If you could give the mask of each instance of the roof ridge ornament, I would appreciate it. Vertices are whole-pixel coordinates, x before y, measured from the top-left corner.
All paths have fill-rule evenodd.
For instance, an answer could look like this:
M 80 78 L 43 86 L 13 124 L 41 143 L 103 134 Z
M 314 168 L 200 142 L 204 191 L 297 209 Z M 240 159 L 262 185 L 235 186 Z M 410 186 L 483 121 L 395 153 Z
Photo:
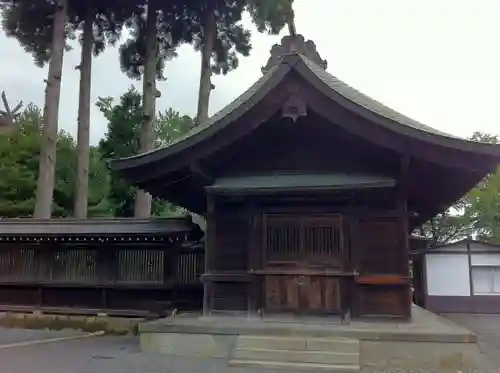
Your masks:
M 294 35 L 285 35 L 281 40 L 281 44 L 274 44 L 270 52 L 270 56 L 265 66 L 261 70 L 264 75 L 272 68 L 280 62 L 284 56 L 292 54 L 297 54 L 305 56 L 315 64 L 325 70 L 327 69 L 327 61 L 321 58 L 317 50 L 315 43 L 311 40 L 305 40 L 304 36 L 300 34 Z
M 287 9 L 287 22 L 289 34 L 284 36 L 281 40 L 281 44 L 274 44 L 270 51 L 271 55 L 266 65 L 261 70 L 263 74 L 265 74 L 282 60 L 284 56 L 298 54 L 306 57 L 319 67 L 320 67 L 326 70 L 327 66 L 327 61 L 322 59 L 317 51 L 316 45 L 313 41 L 309 40 L 306 41 L 303 35 L 296 33 L 295 14 L 293 8 L 293 0 L 289 0 Z

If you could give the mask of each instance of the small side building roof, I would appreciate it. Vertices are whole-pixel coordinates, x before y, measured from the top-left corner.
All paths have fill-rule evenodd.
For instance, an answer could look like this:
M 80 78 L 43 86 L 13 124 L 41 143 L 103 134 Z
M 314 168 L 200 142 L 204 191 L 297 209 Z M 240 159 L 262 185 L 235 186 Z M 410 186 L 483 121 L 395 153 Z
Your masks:
M 479 253 L 500 253 L 500 245 L 482 240 L 478 240 L 470 238 L 465 238 L 460 240 L 443 244 L 440 244 L 435 246 L 429 245 L 425 248 L 424 252 L 430 254 L 453 253 L 464 253 L 469 251 L 476 254 Z
M 86 219 L 61 218 L 59 219 L 0 219 L 0 241 L 5 240 L 11 237 L 53 237 L 86 236 L 90 237 L 145 236 L 159 236 L 180 235 L 188 233 L 193 229 L 193 224 L 190 218 L 160 218 L 146 219 L 126 218 L 100 219 L 96 218 Z

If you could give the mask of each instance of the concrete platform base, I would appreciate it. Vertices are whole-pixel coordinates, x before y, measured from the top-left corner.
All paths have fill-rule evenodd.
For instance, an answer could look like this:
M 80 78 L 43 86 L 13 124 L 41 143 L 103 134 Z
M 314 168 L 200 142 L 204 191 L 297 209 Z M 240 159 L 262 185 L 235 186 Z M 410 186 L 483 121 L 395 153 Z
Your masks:
M 347 366 L 351 372 L 355 367 L 381 369 L 409 368 L 455 372 L 484 366 L 484 357 L 479 351 L 475 334 L 449 321 L 415 306 L 412 320 L 407 322 L 385 321 L 352 321 L 348 324 L 341 324 L 322 318 L 306 321 L 283 322 L 277 319 L 264 319 L 240 316 L 222 316 L 204 317 L 194 314 L 177 316 L 151 322 L 141 323 L 139 327 L 141 346 L 143 351 L 184 356 L 222 358 L 242 366 L 265 366 L 265 361 L 271 367 L 285 366 L 295 363 L 327 366 L 338 366 L 339 362 Z M 354 340 L 358 349 L 359 357 L 347 356 L 352 352 L 346 351 L 345 347 L 331 341 L 339 338 Z M 308 349 L 306 345 L 319 347 L 314 350 Z M 242 339 L 246 343 L 242 348 Z M 289 353 L 294 350 L 301 353 Z M 311 360 L 313 356 L 320 360 Z

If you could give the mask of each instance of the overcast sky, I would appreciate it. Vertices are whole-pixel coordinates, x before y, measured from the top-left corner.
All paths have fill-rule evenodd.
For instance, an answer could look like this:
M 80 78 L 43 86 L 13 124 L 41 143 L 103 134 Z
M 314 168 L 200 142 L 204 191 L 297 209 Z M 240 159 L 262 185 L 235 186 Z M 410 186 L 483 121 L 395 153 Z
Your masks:
M 440 0 L 401 1 L 395 0 L 295 0 L 295 6 L 297 31 L 315 42 L 322 57 L 328 61 L 328 71 L 351 86 L 404 114 L 443 131 L 465 137 L 477 130 L 500 134 L 500 119 L 498 113 L 500 98 L 500 2 L 493 0 L 460 1 Z M 35 67 L 30 56 L 19 47 L 16 41 L 0 35 L 0 89 L 6 90 L 11 106 L 20 100 L 43 106 L 44 82 L 47 70 Z M 200 56 L 188 46 L 179 49 L 179 57 L 168 63 L 166 70 L 168 81 L 159 85 L 162 95 L 157 104 L 160 109 L 173 108 L 184 114 L 195 115 L 199 76 Z M 246 21 L 253 32 L 253 49 L 250 57 L 241 59 L 239 70 L 213 80 L 216 88 L 212 95 L 210 109 L 211 113 L 220 109 L 250 86 L 261 74 L 260 69 L 267 61 L 271 46 L 282 38 L 258 34 Z M 117 50 L 110 49 L 94 60 L 92 98 L 94 103 L 99 96 L 111 96 L 118 98 L 132 84 L 141 85 L 127 78 L 119 69 Z M 79 73 L 75 68 L 79 60 L 79 47 L 65 54 L 59 126 L 75 134 L 76 129 Z M 106 122 L 94 106 L 91 117 L 91 142 L 96 143 L 106 130 Z

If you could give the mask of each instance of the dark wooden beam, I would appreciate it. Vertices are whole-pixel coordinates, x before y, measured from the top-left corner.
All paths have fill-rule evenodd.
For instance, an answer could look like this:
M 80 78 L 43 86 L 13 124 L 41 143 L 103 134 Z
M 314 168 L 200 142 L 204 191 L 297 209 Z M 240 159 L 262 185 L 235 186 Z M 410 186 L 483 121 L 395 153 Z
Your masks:
M 405 262 L 401 264 L 405 266 L 405 276 L 409 276 L 409 261 L 411 256 L 409 240 L 410 229 L 409 220 L 410 218 L 408 208 L 408 187 L 409 173 L 411 162 L 411 157 L 407 154 L 402 154 L 400 161 L 400 171 L 397 188 L 398 190 L 397 197 L 398 209 L 401 215 L 401 232 L 403 240 L 402 255 L 401 260 Z M 407 306 L 405 312 L 407 317 L 411 317 L 412 301 L 413 301 L 409 282 L 408 285 L 408 295 Z
M 206 222 L 206 231 L 205 254 L 205 275 L 210 275 L 213 270 L 213 258 L 215 247 L 215 205 L 214 196 L 210 195 L 207 195 L 207 212 L 205 216 Z M 210 315 L 213 308 L 213 282 L 206 276 L 204 276 L 203 314 L 204 316 Z

